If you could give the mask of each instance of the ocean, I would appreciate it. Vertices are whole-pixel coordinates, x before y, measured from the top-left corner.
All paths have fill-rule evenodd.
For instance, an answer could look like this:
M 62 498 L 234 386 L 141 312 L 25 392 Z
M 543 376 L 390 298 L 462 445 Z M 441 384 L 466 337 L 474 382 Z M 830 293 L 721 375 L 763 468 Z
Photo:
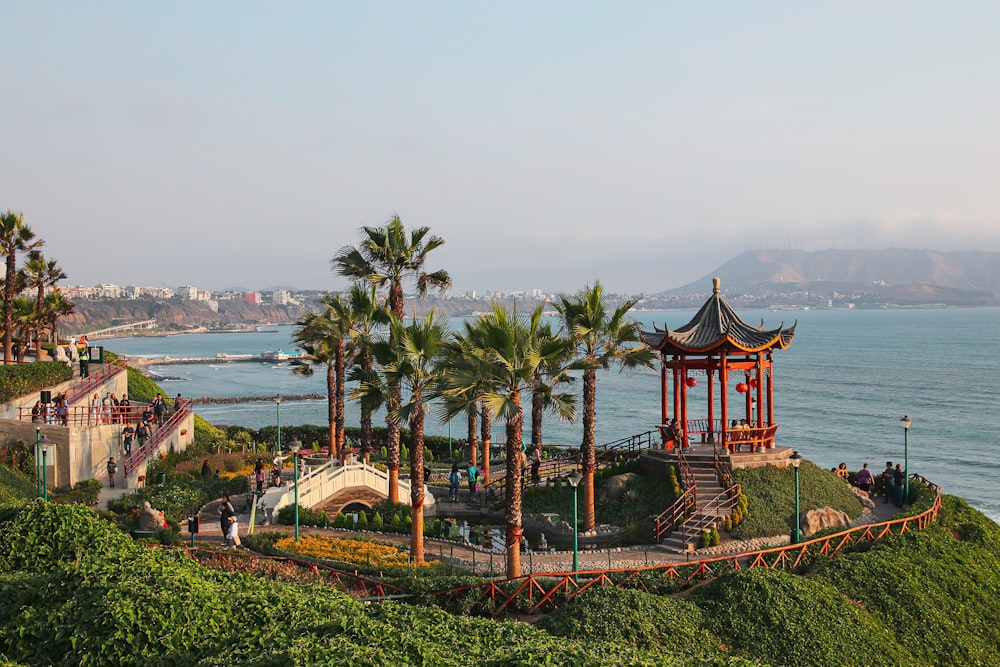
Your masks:
M 886 461 L 903 462 L 904 435 L 900 420 L 905 414 L 914 420 L 908 434 L 909 469 L 941 484 L 945 492 L 961 496 L 993 519 L 1000 520 L 1000 424 L 988 378 L 1000 375 L 1000 309 L 890 309 L 856 310 L 740 311 L 747 322 L 772 328 L 797 322 L 796 336 L 791 348 L 774 352 L 776 442 L 794 448 L 821 467 L 833 467 L 844 461 L 852 471 L 866 463 L 878 473 Z M 288 363 L 222 362 L 209 364 L 152 366 L 153 373 L 179 378 L 160 383 L 171 397 L 181 392 L 187 398 L 325 394 L 324 372 L 308 378 L 293 374 Z M 653 428 L 659 421 L 659 370 L 650 369 L 631 374 L 599 373 L 597 387 L 597 442 L 603 443 Z M 278 326 L 254 333 L 200 334 L 122 338 L 100 341 L 107 349 L 126 356 L 214 357 L 217 353 L 246 354 L 280 350 L 292 353 L 292 326 Z M 244 425 L 253 428 L 276 424 L 279 408 L 273 401 L 235 404 L 196 405 L 196 412 L 212 423 Z M 326 400 L 283 401 L 280 408 L 281 426 L 326 422 Z M 582 426 L 546 415 L 544 443 L 578 446 L 581 440 Z M 635 312 L 633 316 L 649 330 L 653 324 L 675 328 L 687 322 L 694 311 Z M 432 416 L 427 425 L 427 433 L 463 438 L 466 426 L 464 419 L 441 425 Z M 705 383 L 701 381 L 689 394 L 689 418 L 704 417 Z M 358 408 L 347 405 L 346 424 L 359 425 Z M 503 426 L 494 425 L 494 440 L 503 440 Z M 461 319 L 451 321 L 457 331 Z

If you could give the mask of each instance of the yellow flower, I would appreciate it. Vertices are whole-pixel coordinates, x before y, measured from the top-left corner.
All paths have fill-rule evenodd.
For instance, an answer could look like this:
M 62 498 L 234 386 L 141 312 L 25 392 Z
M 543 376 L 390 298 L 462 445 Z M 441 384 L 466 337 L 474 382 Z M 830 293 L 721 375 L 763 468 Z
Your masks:
M 323 535 L 305 535 L 297 542 L 292 538 L 282 538 L 275 543 L 276 548 L 290 552 L 322 559 L 380 567 L 399 566 L 408 566 L 408 555 L 393 545 L 386 545 L 364 540 L 331 537 Z M 435 560 L 414 565 L 424 566 L 438 563 Z

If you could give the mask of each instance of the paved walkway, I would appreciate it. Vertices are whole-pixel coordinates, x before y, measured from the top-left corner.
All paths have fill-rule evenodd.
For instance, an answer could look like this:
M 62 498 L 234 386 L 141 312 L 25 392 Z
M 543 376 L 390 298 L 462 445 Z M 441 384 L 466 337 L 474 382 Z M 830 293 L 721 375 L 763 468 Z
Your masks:
M 788 535 L 743 541 L 726 540 L 714 547 L 686 554 L 673 553 L 652 545 L 644 545 L 579 551 L 579 571 L 637 568 L 673 564 L 682 564 L 688 561 L 754 551 L 788 544 Z M 443 561 L 478 574 L 502 575 L 504 568 L 504 557 L 502 553 L 490 553 L 463 543 L 427 538 L 425 542 L 425 559 Z M 522 574 L 572 571 L 573 551 L 523 552 L 521 560 Z M 299 526 L 301 535 L 320 534 L 342 537 L 358 537 L 405 546 L 409 546 L 410 538 L 408 534 L 360 532 Z M 201 530 L 194 541 L 220 547 L 223 543 L 218 511 L 220 500 L 205 506 L 201 513 Z M 856 526 L 890 520 L 900 510 L 891 504 L 883 504 L 882 498 L 875 498 L 875 511 L 867 510 L 852 524 Z M 245 536 L 249 527 L 250 512 L 245 511 L 246 499 L 241 495 L 231 499 L 239 515 L 240 536 Z M 294 534 L 294 526 L 258 524 L 254 532 L 278 532 L 289 535 Z M 182 528 L 182 535 L 187 543 L 190 537 L 185 524 Z

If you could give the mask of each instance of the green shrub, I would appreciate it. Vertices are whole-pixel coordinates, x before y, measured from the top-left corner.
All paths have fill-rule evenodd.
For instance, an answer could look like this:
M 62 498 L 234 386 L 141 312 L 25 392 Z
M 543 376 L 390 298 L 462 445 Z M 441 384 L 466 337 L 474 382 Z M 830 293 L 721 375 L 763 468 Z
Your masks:
M 373 518 L 372 523 L 372 529 L 376 531 L 382 531 L 384 526 L 383 518 L 380 512 L 376 511 Z
M 65 363 L 52 361 L 42 361 L 34 363 L 0 365 L 0 403 L 11 401 L 16 398 L 42 390 L 72 379 L 72 368 Z
M 705 528 L 701 533 L 698 544 L 698 549 L 706 548 L 711 546 L 711 531 Z
M 538 627 L 556 636 L 581 638 L 610 645 L 624 645 L 640 649 L 654 649 L 665 655 L 685 658 L 688 663 L 716 658 L 726 654 L 721 646 L 705 629 L 702 611 L 690 602 L 654 595 L 641 591 L 602 586 L 539 620 Z
M 359 513 L 359 517 L 357 527 L 360 530 L 367 530 L 369 525 L 368 517 L 366 512 L 363 511 Z
M 50 497 L 54 502 L 65 503 L 75 503 L 89 506 L 93 506 L 97 504 L 99 495 L 102 488 L 102 484 L 99 480 L 93 479 L 87 479 L 76 483 L 72 488 L 55 489 L 50 491 Z

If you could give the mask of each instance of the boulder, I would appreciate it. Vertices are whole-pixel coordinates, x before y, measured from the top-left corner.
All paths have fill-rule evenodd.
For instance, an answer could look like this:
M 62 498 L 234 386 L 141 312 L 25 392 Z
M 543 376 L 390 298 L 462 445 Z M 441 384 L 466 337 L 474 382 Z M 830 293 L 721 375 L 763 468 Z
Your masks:
M 851 490 L 858 498 L 864 508 L 870 510 L 875 510 L 875 503 L 870 497 L 870 493 L 864 491 L 857 487 L 851 486 Z
M 157 531 L 165 528 L 165 520 L 164 513 L 151 507 L 150 501 L 145 501 L 143 507 L 140 512 L 138 522 L 139 526 L 139 530 L 148 531 Z
M 608 479 L 606 483 L 601 487 L 598 493 L 598 500 L 609 500 L 613 502 L 618 501 L 622 493 L 636 477 L 636 473 L 626 473 L 624 474 L 616 475 Z
M 849 527 L 851 522 L 849 518 L 844 512 L 828 507 L 804 511 L 800 516 L 800 525 L 804 536 L 808 537 L 821 530 L 831 527 Z

